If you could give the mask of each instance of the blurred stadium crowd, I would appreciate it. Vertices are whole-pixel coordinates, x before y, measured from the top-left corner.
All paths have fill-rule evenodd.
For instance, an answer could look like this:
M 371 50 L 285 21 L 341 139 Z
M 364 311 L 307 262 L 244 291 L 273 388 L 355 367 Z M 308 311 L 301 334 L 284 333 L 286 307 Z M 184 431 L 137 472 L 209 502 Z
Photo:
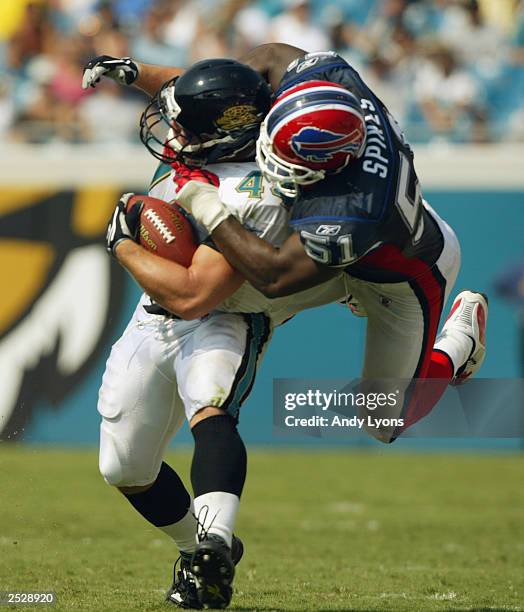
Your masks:
M 524 0 L 55 0 L 5 0 L 0 3 L 0 141 L 41 143 L 58 142 L 90 142 L 119 144 L 137 139 L 137 118 L 144 105 L 142 94 L 105 82 L 95 95 L 80 88 L 82 67 L 89 58 L 103 53 L 115 56 L 130 56 L 144 63 L 185 66 L 205 57 L 239 56 L 258 44 L 277 41 L 289 43 L 310 51 L 335 49 L 360 71 L 367 82 L 388 105 L 413 142 L 451 141 L 462 142 L 524 141 Z

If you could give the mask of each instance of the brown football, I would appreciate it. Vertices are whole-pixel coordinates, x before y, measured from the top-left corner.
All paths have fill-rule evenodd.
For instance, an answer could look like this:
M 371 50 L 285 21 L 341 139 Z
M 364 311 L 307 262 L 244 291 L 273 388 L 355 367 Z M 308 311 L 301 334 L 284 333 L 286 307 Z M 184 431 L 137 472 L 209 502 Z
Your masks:
M 140 195 L 134 195 L 129 199 L 127 207 L 128 209 L 140 202 L 144 203 L 140 218 L 140 244 L 147 250 L 159 256 L 176 262 L 188 268 L 194 253 L 198 246 L 194 230 L 183 209 L 177 203 L 169 203 L 157 198 Z

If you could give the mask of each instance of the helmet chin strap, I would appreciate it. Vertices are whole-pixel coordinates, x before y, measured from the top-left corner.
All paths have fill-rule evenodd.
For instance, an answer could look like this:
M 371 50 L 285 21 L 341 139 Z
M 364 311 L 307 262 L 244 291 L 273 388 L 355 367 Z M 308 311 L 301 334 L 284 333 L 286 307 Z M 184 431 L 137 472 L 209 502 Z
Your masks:
M 172 141 L 170 147 L 174 149 L 178 157 L 185 165 L 195 167 L 201 167 L 207 164 L 212 163 L 243 161 L 247 161 L 252 160 L 255 152 L 255 145 L 254 138 L 250 138 L 247 142 L 239 144 L 238 148 L 232 150 L 229 146 L 225 152 L 221 152 L 221 143 L 211 146 L 215 149 L 207 153 L 206 143 L 202 143 L 202 146 L 191 145 L 183 146 L 177 141 Z
M 199 152 L 203 149 L 207 149 L 218 145 L 232 143 L 236 141 L 229 135 L 222 138 L 217 138 L 209 140 L 203 140 L 197 144 L 185 144 L 181 143 L 176 139 L 172 141 L 171 146 L 178 152 L 183 152 L 181 151 L 192 153 Z

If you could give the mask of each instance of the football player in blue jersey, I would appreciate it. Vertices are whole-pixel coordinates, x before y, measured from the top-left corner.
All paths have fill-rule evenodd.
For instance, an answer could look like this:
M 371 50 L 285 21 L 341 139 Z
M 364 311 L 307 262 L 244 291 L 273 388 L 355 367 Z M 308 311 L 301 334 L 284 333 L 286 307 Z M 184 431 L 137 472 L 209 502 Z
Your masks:
M 458 274 L 461 250 L 454 232 L 423 199 L 411 149 L 391 114 L 353 68 L 334 52 L 308 53 L 287 47 L 274 54 L 275 44 L 251 56 L 251 63 L 267 76 L 275 91 L 276 101 L 263 123 L 257 149 L 257 161 L 264 175 L 292 202 L 291 223 L 295 232 L 278 250 L 248 232 L 224 209 L 213 186 L 190 181 L 177 197 L 210 232 L 213 239 L 230 263 L 268 297 L 282 296 L 321 282 L 343 269 L 347 273 L 349 290 L 359 312 L 368 316 L 365 357 L 362 377 L 367 380 L 390 379 L 437 379 L 440 383 L 427 386 L 407 385 L 399 414 L 405 425 L 370 431 L 377 438 L 389 443 L 433 408 L 449 383 L 462 383 L 478 370 L 485 356 L 485 331 L 488 308 L 486 295 L 466 290 L 457 296 L 440 334 L 436 336 L 444 306 Z M 297 54 L 286 69 L 279 61 L 293 53 Z

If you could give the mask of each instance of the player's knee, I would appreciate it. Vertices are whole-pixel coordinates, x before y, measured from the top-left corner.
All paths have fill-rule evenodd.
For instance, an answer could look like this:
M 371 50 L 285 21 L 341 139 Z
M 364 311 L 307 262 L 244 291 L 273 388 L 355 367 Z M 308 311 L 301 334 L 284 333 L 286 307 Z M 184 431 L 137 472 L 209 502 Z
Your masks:
M 123 468 L 121 463 L 114 454 L 102 453 L 101 452 L 99 460 L 99 470 L 104 480 L 107 484 L 118 488 L 126 486 L 132 486 L 131 483 L 127 482 L 129 476 Z
M 121 486 L 122 474 L 120 466 L 117 462 L 113 461 L 109 461 L 107 457 L 100 456 L 99 463 L 99 470 L 105 482 L 109 485 L 117 487 Z
M 147 490 L 154 482 L 155 476 L 150 473 L 150 470 L 144 470 L 129 466 L 127 467 L 113 457 L 101 456 L 99 463 L 99 471 L 107 484 L 117 488 L 123 492 L 131 494 Z
M 101 437 L 101 441 L 99 459 L 99 470 L 106 483 L 117 488 L 130 488 L 148 486 L 154 482 L 158 473 L 159 466 L 152 465 L 152 461 L 147 461 L 146 457 L 142 457 L 140 460 L 134 459 L 126 453 L 112 437 L 103 433 Z

